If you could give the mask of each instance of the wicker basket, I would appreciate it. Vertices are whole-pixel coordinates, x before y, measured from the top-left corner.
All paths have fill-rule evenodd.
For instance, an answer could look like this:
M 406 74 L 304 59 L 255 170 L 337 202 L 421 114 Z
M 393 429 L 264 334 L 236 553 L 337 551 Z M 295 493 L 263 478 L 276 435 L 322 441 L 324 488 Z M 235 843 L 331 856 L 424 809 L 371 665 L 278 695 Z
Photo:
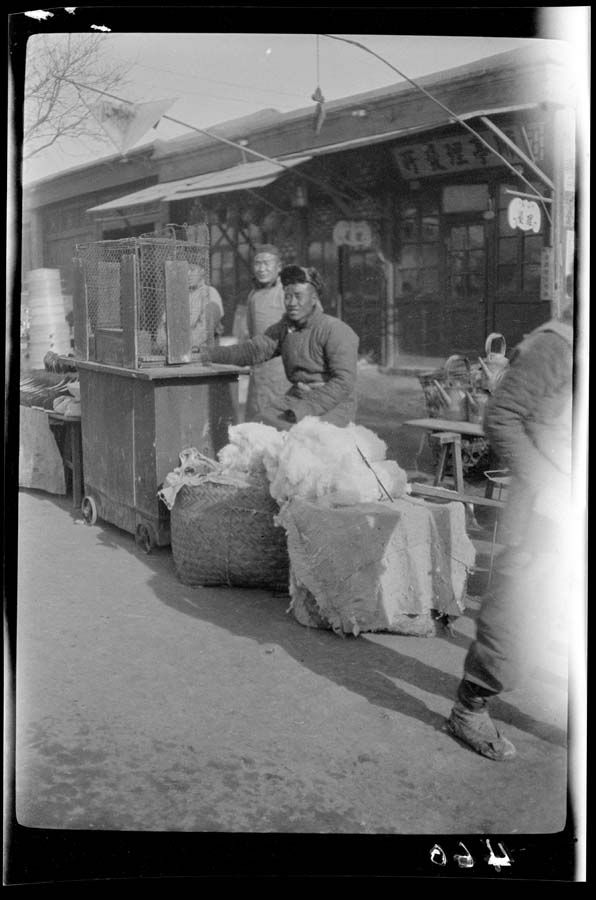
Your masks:
M 420 375 L 419 380 L 424 393 L 428 417 L 477 423 L 482 423 L 488 393 L 482 382 L 482 370 L 479 365 L 471 365 L 467 358 L 459 355 L 452 355 L 446 361 L 442 369 Z M 493 463 L 488 440 L 483 437 L 472 437 L 462 436 L 462 461 L 464 475 L 480 474 Z M 429 434 L 428 441 L 435 463 L 438 463 L 440 448 L 433 436 Z M 451 474 L 451 464 L 447 463 L 446 472 Z M 489 341 L 501 335 L 491 335 Z
M 218 483 L 206 482 L 198 486 L 185 485 L 180 489 L 171 512 L 171 542 L 174 561 L 178 578 L 186 584 L 203 586 L 218 585 L 268 589 L 287 592 L 289 581 L 289 562 L 285 530 L 274 525 L 273 517 L 279 512 L 278 504 L 270 497 L 267 481 L 248 487 Z

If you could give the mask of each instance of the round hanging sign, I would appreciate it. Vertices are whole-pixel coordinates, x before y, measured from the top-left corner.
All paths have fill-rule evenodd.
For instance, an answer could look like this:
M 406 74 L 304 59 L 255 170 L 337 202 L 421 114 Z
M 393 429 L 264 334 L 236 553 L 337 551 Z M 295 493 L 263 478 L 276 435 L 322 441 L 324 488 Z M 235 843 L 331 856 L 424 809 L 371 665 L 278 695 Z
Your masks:
M 541 222 L 541 209 L 535 201 L 524 199 L 520 197 L 515 197 L 509 204 L 507 212 L 509 226 L 513 229 L 518 228 L 523 231 L 532 231 L 536 233 L 540 232 Z
M 333 229 L 333 240 L 336 246 L 346 245 L 355 248 L 365 248 L 370 247 L 372 240 L 372 233 L 370 225 L 365 221 L 352 221 L 342 220 L 337 222 Z

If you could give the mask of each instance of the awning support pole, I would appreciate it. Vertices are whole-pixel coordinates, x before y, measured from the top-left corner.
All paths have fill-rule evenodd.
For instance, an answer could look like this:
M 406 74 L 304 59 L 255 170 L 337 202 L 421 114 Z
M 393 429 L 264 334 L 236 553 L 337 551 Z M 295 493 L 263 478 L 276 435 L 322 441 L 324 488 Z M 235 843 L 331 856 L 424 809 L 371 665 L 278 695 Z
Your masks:
M 285 170 L 295 172 L 294 167 L 272 158 L 265 155 L 248 147 L 240 145 L 234 142 L 205 130 L 173 118 L 165 114 L 162 118 L 190 129 L 218 141 L 236 148 L 271 163 L 276 165 Z M 332 196 L 335 201 L 342 212 L 350 217 L 351 214 L 350 209 L 345 200 L 352 202 L 350 197 L 341 193 L 327 184 L 304 173 L 300 173 L 301 178 L 312 183 Z
M 487 117 L 481 116 L 480 120 L 502 140 L 544 183 L 552 190 L 554 190 L 554 184 L 550 178 L 519 148 L 506 134 Z
M 441 108 L 453 121 L 457 122 L 471 134 L 494 155 L 498 157 L 506 166 L 532 190 L 535 197 L 539 197 L 533 185 L 487 141 L 460 116 L 449 108 L 418 83 L 389 62 L 379 54 L 357 41 L 330 34 L 323 34 L 328 38 L 356 46 L 380 60 Z M 546 209 L 545 213 L 550 223 L 550 218 Z
M 543 196 L 538 196 L 534 194 L 530 194 L 518 191 L 514 189 L 509 189 L 505 188 L 504 193 L 515 196 L 536 200 L 536 199 L 540 199 L 542 203 L 547 203 L 552 204 L 553 200 L 551 198 Z

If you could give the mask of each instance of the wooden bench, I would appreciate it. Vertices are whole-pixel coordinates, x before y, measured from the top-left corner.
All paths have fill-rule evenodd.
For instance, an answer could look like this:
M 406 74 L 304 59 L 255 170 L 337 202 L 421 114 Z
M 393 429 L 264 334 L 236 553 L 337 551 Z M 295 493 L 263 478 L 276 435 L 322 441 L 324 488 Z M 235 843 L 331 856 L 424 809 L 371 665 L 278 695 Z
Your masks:
M 502 508 L 505 503 L 495 499 L 487 493 L 485 497 L 468 494 L 465 487 L 461 451 L 461 437 L 484 437 L 485 435 L 481 425 L 462 421 L 434 418 L 425 418 L 405 421 L 405 425 L 419 428 L 429 433 L 440 443 L 440 454 L 432 486 L 415 482 L 411 484 L 411 493 L 435 499 L 458 500 L 465 503 Z M 442 484 L 449 455 L 451 455 L 452 460 L 455 491 L 444 488 Z
M 504 501 L 497 499 L 451 490 L 443 487 L 415 482 L 409 484 L 411 495 L 424 497 L 431 499 L 450 501 L 459 501 L 465 504 L 477 505 L 485 507 L 491 507 L 497 509 L 503 509 L 506 505 Z

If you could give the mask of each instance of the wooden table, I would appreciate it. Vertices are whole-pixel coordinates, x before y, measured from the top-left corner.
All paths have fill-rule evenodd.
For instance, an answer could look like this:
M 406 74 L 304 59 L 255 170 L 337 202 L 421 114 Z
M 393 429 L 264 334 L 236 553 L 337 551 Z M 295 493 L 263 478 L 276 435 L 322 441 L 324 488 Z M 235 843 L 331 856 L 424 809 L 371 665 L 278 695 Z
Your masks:
M 480 424 L 461 421 L 438 418 L 420 418 L 422 419 L 408 420 L 403 424 L 418 427 L 430 432 L 451 431 L 455 432 L 462 436 L 471 437 L 485 437 L 485 432 Z
M 441 447 L 440 455 L 432 486 L 415 482 L 411 484 L 412 493 L 431 498 L 450 500 L 461 500 L 462 502 L 502 508 L 505 504 L 499 500 L 466 494 L 461 454 L 461 437 L 485 437 L 485 432 L 480 424 L 439 418 L 422 418 L 403 422 L 408 426 L 420 428 L 436 437 Z M 452 455 L 455 490 L 450 490 L 441 485 L 444 478 L 446 463 L 450 451 Z

